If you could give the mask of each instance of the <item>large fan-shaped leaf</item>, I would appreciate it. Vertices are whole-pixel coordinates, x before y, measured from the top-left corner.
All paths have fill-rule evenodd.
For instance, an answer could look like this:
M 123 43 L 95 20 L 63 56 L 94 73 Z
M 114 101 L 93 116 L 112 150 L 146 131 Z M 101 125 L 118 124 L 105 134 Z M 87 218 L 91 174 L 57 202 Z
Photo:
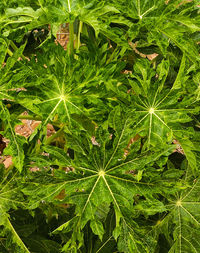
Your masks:
M 33 58 L 27 66 L 22 65 L 18 73 L 20 79 L 23 83 L 23 87 L 27 90 L 20 92 L 17 101 L 22 105 L 42 118 L 44 124 L 46 124 L 53 119 L 56 114 L 60 122 L 66 122 L 70 125 L 73 120 L 81 121 L 81 116 L 77 119 L 76 115 L 96 115 L 105 113 L 108 109 L 110 105 L 109 98 L 113 95 L 112 93 L 108 96 L 105 89 L 104 83 L 116 83 L 120 75 L 119 71 L 123 66 L 123 64 L 119 64 L 111 63 L 103 67 L 97 63 L 97 59 L 91 59 L 90 57 L 81 59 L 81 55 L 78 63 L 75 59 L 73 62 L 67 57 L 61 55 L 66 53 L 61 47 L 54 44 L 50 44 L 55 50 L 55 52 L 48 52 L 45 57 L 42 55 L 38 54 L 37 59 Z M 99 52 L 99 56 L 106 57 L 107 52 Z M 104 51 L 106 51 L 107 45 L 106 43 L 104 46 Z M 105 107 L 107 102 L 108 108 Z M 18 79 L 16 83 L 20 83 Z
M 169 45 L 179 47 L 183 52 L 187 52 L 187 56 L 194 61 L 198 61 L 199 59 L 198 49 L 193 39 L 190 38 L 190 35 L 200 30 L 199 16 L 198 13 L 197 1 L 184 2 L 179 0 L 167 1 L 156 1 L 152 0 L 148 1 L 144 0 L 134 0 L 130 1 L 127 1 L 127 4 L 123 4 L 124 1 L 113 1 L 117 8 L 126 16 L 128 15 L 133 21 L 138 19 L 138 23 L 133 22 L 130 28 L 129 33 L 130 37 L 137 41 L 137 45 L 138 49 L 145 52 L 149 46 L 149 52 L 154 53 L 155 51 L 166 55 Z M 160 49 L 159 51 L 157 47 Z
M 161 65 L 165 66 L 160 72 L 160 65 L 157 70 L 158 72 L 156 79 L 155 77 L 156 73 L 152 69 L 148 67 L 150 63 L 146 60 L 140 60 L 135 66 L 130 83 L 133 88 L 133 94 L 130 93 L 133 106 L 134 114 L 133 120 L 135 120 L 135 124 L 133 128 L 135 129 L 135 135 L 139 134 L 142 136 L 146 136 L 147 140 L 146 144 L 148 148 L 151 145 L 161 145 L 167 142 L 171 142 L 175 140 L 179 141 L 191 166 L 196 169 L 196 164 L 194 154 L 191 156 L 191 151 L 194 147 L 189 138 L 193 135 L 194 129 L 183 126 L 186 123 L 192 121 L 191 114 L 195 115 L 198 111 L 199 107 L 194 97 L 190 95 L 186 96 L 180 88 L 180 82 L 183 86 L 187 79 L 182 74 L 184 70 L 184 63 L 180 67 L 179 72 L 175 81 L 171 88 L 166 87 L 164 83 L 168 74 L 168 64 Z M 188 149 L 190 145 L 190 150 Z
M 193 253 L 199 252 L 200 248 L 198 239 L 200 231 L 200 216 L 199 218 L 200 209 L 199 211 L 200 205 L 199 193 L 200 191 L 199 184 L 199 180 L 195 181 L 188 189 L 176 194 L 174 198 L 170 200 L 168 207 L 169 211 L 170 212 L 160 224 L 160 226 L 164 228 L 166 225 L 166 230 L 165 229 L 162 231 L 167 231 L 169 229 L 173 229 L 171 231 L 173 235 L 174 241 L 175 242 L 171 242 L 171 248 L 168 252 L 173 253 L 195 252 Z
M 143 245 L 137 230 L 137 224 L 131 220 L 134 215 L 132 208 L 134 203 L 134 196 L 145 196 L 148 200 L 155 192 L 159 191 L 158 184 L 142 182 L 141 178 L 132 176 L 130 171 L 137 171 L 136 174 L 146 166 L 153 163 L 158 160 L 161 156 L 171 152 L 172 147 L 169 147 L 158 154 L 142 154 L 138 157 L 136 153 L 138 150 L 138 143 L 126 158 L 124 153 L 129 141 L 131 131 L 130 126 L 131 122 L 130 118 L 123 119 L 118 110 L 110 119 L 115 130 L 116 130 L 112 138 L 108 131 L 99 128 L 96 134 L 96 146 L 91 143 L 88 146 L 84 146 L 86 138 L 80 136 L 77 140 L 75 155 L 76 159 L 71 161 L 67 158 L 63 160 L 64 156 L 63 152 L 57 155 L 58 149 L 54 150 L 44 146 L 44 150 L 49 153 L 52 160 L 52 164 L 58 164 L 59 158 L 62 155 L 62 165 L 69 168 L 73 168 L 74 172 L 69 172 L 66 174 L 60 171 L 55 171 L 54 178 L 51 176 L 41 179 L 42 174 L 29 185 L 22 191 L 30 197 L 30 208 L 36 208 L 41 202 L 52 201 L 61 190 L 65 189 L 66 196 L 63 202 L 76 205 L 76 216 L 71 220 L 59 227 L 57 231 L 63 230 L 70 231 L 73 227 L 72 244 L 77 240 L 82 241 L 81 231 L 88 222 L 90 222 L 90 226 L 94 234 L 102 238 L 104 233 L 103 223 L 97 214 L 98 208 L 103 202 L 107 205 L 113 205 L 115 211 L 116 221 L 116 227 L 113 233 L 116 240 L 119 236 L 119 247 L 124 249 L 123 245 L 126 243 L 125 252 L 130 252 L 130 250 L 146 250 L 149 246 Z M 69 137 L 68 144 L 72 148 L 75 140 L 74 137 L 71 145 Z M 42 179 L 44 184 L 40 184 Z

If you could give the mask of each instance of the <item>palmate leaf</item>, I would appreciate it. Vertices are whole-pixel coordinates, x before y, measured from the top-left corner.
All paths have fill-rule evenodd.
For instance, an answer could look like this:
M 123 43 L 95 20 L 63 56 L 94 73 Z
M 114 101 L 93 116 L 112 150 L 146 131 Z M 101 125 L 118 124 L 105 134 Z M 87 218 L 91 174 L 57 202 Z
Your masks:
M 120 70 L 123 64 L 119 64 L 111 63 L 103 67 L 97 63 L 97 59 L 93 59 L 80 55 L 80 61 L 71 61 L 68 56 L 64 57 L 66 53 L 62 47 L 54 44 L 56 43 L 50 43 L 49 46 L 55 52 L 49 51 L 44 55 L 37 54 L 37 63 L 34 58 L 25 66 L 24 64 L 19 70 L 18 75 L 22 75 L 21 79 L 23 87 L 26 88 L 26 91 L 21 91 L 19 95 L 16 99 L 18 103 L 42 118 L 43 124 L 46 125 L 49 121 L 53 120 L 55 115 L 60 122 L 67 122 L 70 126 L 73 120 L 79 122 L 81 118 L 77 118 L 76 115 L 81 115 L 93 117 L 95 118 L 95 115 L 102 114 L 109 110 L 110 103 L 105 88 L 104 83 L 108 83 L 117 82 L 121 78 Z M 13 85 L 15 85 L 15 80 L 13 80 Z M 107 52 L 102 53 L 106 56 Z M 114 94 L 110 93 L 110 97 Z M 19 83 L 18 78 L 16 83 Z
M 127 118 L 123 119 L 122 115 L 117 111 L 112 119 L 112 125 L 115 121 L 116 130 L 113 134 L 112 139 L 109 131 L 98 128 L 96 136 L 97 145 L 89 144 L 89 147 L 84 145 L 86 137 L 79 136 L 76 140 L 79 144 L 79 152 L 75 150 L 75 159 L 70 161 L 70 158 L 62 159 L 63 167 L 65 159 L 65 167 L 72 168 L 74 171 L 66 173 L 62 171 L 54 171 L 54 177 L 39 172 L 34 175 L 30 175 L 30 182 L 22 191 L 29 196 L 30 206 L 31 210 L 37 207 L 42 203 L 51 201 L 58 202 L 55 198 L 61 190 L 65 190 L 66 196 L 62 202 L 75 205 L 76 207 L 75 212 L 76 216 L 59 227 L 55 232 L 61 231 L 66 232 L 73 230 L 71 239 L 64 247 L 65 251 L 69 250 L 73 248 L 77 248 L 76 241 L 80 242 L 80 247 L 83 243 L 83 237 L 82 230 L 88 222 L 94 234 L 98 235 L 101 240 L 105 232 L 102 221 L 98 215 L 98 209 L 103 204 L 114 207 L 116 223 L 113 235 L 116 240 L 118 239 L 118 246 L 121 251 L 122 247 L 124 252 L 134 252 L 134 250 L 147 252 L 151 247 L 151 243 L 143 245 L 139 225 L 133 220 L 134 216 L 133 208 L 134 198 L 137 194 L 146 198 L 151 198 L 155 193 L 161 191 L 157 184 L 146 182 L 142 182 L 141 179 L 137 179 L 128 172 L 134 170 L 139 171 L 151 165 L 161 157 L 171 153 L 173 147 L 168 147 L 158 153 L 152 154 L 148 153 L 142 154 L 138 157 L 137 153 L 138 149 L 138 143 L 133 149 L 127 157 L 124 157 L 124 153 L 129 141 L 131 131 L 130 128 L 131 120 Z M 52 159 L 52 164 L 58 164 L 60 154 L 57 156 L 58 147 L 56 150 L 43 146 L 44 151 L 50 152 L 50 159 Z M 73 148 L 73 143 L 68 138 L 68 145 Z M 61 152 L 62 157 L 64 152 Z
M 156 9 L 163 5 L 163 1 L 161 0 L 156 1 L 154 0 L 146 1 L 148 0 L 134 0 L 128 1 L 128 0 L 124 2 L 123 0 L 116 1 L 114 0 L 109 1 L 120 10 L 122 14 L 126 14 L 128 17 L 136 20 L 139 19 L 141 20 L 152 15 Z
M 137 119 L 133 128 L 135 135 L 139 134 L 146 137 L 146 147 L 148 148 L 152 145 L 154 146 L 172 142 L 178 140 L 184 151 L 190 165 L 195 169 L 196 169 L 195 155 L 191 153 L 194 147 L 189 138 L 195 133 L 192 128 L 186 127 L 183 125 L 193 120 L 191 116 L 197 114 L 199 110 L 199 104 L 195 99 L 194 95 L 184 93 L 180 86 L 184 87 L 184 84 L 187 80 L 187 76 L 183 76 L 184 67 L 183 60 L 176 79 L 173 85 L 167 87 L 164 83 L 168 74 L 168 63 L 163 61 L 157 68 L 157 77 L 155 78 L 156 73 L 150 68 L 149 69 L 150 63 L 146 60 L 141 60 L 135 65 L 134 72 L 131 76 L 130 83 L 132 86 L 134 93 L 130 95 L 132 106 L 134 113 L 133 119 Z
M 198 240 L 200 231 L 200 201 L 199 194 L 200 190 L 199 179 L 197 179 L 186 190 L 182 190 L 181 192 L 177 192 L 173 198 L 170 198 L 169 204 L 167 206 L 169 213 L 160 223 L 157 228 L 161 228 L 161 232 L 165 231 L 166 238 L 170 241 L 171 247 L 169 251 L 171 253 L 184 253 L 188 252 L 195 253 L 200 251 L 200 245 Z M 170 239 L 170 236 L 172 236 L 173 240 Z
M 1 172 L 0 179 L 0 228 L 1 226 L 0 234 L 2 242 L 2 244 L 10 247 L 14 248 L 16 253 L 17 252 L 30 253 L 30 252 L 25 245 L 17 233 L 12 224 L 9 217 L 9 210 L 17 209 L 19 207 L 24 207 L 23 196 L 17 183 L 18 179 L 17 175 L 19 174 L 17 173 L 6 173 L 4 168 L 0 165 L 0 174 Z
M 133 20 L 132 24 L 128 32 L 130 38 L 137 42 L 137 46 L 138 50 L 145 53 L 145 49 L 149 48 L 149 52 L 154 53 L 155 51 L 166 56 L 169 45 L 179 47 L 183 52 L 187 52 L 187 57 L 194 61 L 199 61 L 198 49 L 193 39 L 189 36 L 200 30 L 200 25 L 198 11 L 198 1 L 184 2 L 180 0 L 166 1 L 158 0 L 160 1 L 150 0 L 138 0 L 126 1 L 126 5 L 123 1 L 116 1 L 112 0 L 113 4 L 121 11 L 122 15 L 127 16 Z M 137 24 L 134 20 L 138 20 Z

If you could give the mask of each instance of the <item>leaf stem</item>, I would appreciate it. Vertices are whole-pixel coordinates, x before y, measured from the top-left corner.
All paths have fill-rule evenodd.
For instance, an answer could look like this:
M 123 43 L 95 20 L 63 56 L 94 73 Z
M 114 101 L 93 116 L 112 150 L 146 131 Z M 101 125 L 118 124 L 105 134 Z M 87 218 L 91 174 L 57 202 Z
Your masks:
M 113 59 L 118 49 L 118 45 L 113 51 L 109 59 L 107 60 L 107 64 L 109 64 Z
M 8 218 L 7 219 L 8 226 L 16 239 L 17 244 L 20 246 L 24 253 L 25 252 L 30 253 L 30 252 L 27 248 L 22 240 L 17 233 L 13 226 Z
M 60 136 L 63 132 L 64 128 L 64 126 L 61 128 L 54 134 L 48 138 L 46 140 L 44 144 L 47 145 L 49 145 L 52 141 L 53 143 L 53 140 Z
M 14 168 L 14 164 L 13 163 L 5 170 L 8 172 L 9 172 Z
M 69 45 L 68 49 L 69 55 L 73 56 L 74 54 L 74 26 L 73 22 L 71 23 L 69 23 L 69 31 L 70 35 L 69 40 Z
M 19 115 L 17 118 L 21 120 L 23 119 L 30 120 L 35 120 L 40 121 L 43 119 L 39 116 L 25 115 Z
M 18 49 L 18 48 L 13 41 L 10 41 L 10 45 L 16 52 Z M 22 59 L 25 60 L 26 60 L 26 58 L 22 53 L 21 55 Z
M 13 56 L 13 52 L 8 48 L 7 49 L 7 53 L 11 56 Z
M 78 38 L 77 50 L 79 50 L 81 44 L 80 39 L 80 38 L 82 31 L 83 25 L 83 21 L 80 21 L 79 25 Z

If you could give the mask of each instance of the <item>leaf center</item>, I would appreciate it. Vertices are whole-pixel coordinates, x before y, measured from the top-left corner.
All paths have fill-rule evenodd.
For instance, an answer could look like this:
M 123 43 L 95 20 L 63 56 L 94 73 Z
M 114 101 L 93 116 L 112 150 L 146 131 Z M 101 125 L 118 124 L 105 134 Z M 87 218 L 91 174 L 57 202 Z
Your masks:
M 66 99 L 65 95 L 60 95 L 60 100 L 65 100 Z
M 181 200 L 179 200 L 176 202 L 176 206 L 180 207 L 181 206 L 182 206 Z
M 100 170 L 98 174 L 100 175 L 98 176 L 104 177 L 105 173 L 105 171 L 104 170 Z
M 151 107 L 149 110 L 150 115 L 151 114 L 154 114 L 155 109 Z

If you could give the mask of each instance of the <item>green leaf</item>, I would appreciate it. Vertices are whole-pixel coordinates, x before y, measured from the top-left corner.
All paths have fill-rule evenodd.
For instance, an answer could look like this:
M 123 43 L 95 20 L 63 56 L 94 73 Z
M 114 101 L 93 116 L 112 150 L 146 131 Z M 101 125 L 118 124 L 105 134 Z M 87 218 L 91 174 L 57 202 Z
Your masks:
M 183 54 L 179 70 L 178 74 L 174 83 L 172 89 L 180 89 L 181 87 L 182 82 L 186 81 L 184 80 L 185 64 L 185 59 L 186 61 L 185 56 L 185 54 Z
M 6 240 L 7 244 L 14 248 L 16 253 L 17 252 L 30 253 L 30 252 L 27 248 L 24 243 L 19 236 L 12 224 L 10 220 L 9 214 L 9 210 L 13 210 L 24 206 L 23 197 L 20 191 L 20 188 L 17 183 L 18 179 L 17 175 L 19 174 L 17 173 L 6 173 L 4 168 L 1 165 L 0 171 L 1 175 L 0 176 L 0 226 L 4 228 L 2 229 L 1 230 L 0 235 L 4 237 Z
M 70 164 L 70 158 L 68 158 L 67 153 L 63 151 L 64 150 L 56 147 L 50 146 L 46 146 L 42 149 L 50 155 L 52 156 L 50 157 L 55 157 L 54 165 L 55 164 L 62 166 L 63 164 L 63 166 L 67 164 Z
M 94 234 L 99 235 L 99 236 L 102 241 L 102 238 L 105 232 L 103 226 L 103 224 L 98 220 L 93 220 L 90 222 L 90 226 Z
M 42 202 L 50 201 L 54 202 L 56 197 L 60 191 L 65 189 L 67 194 L 63 202 L 75 205 L 76 209 L 75 211 L 76 215 L 73 219 L 60 226 L 55 232 L 61 231 L 66 232 L 73 229 L 72 239 L 73 243 L 81 238 L 82 230 L 89 221 L 92 231 L 102 239 L 104 232 L 101 216 L 97 216 L 98 209 L 103 203 L 114 206 L 116 218 L 116 226 L 123 227 L 119 234 L 121 240 L 125 240 L 128 246 L 125 252 L 128 252 L 135 247 L 143 248 L 138 234 L 138 239 L 133 239 L 138 232 L 130 221 L 133 214 L 132 207 L 134 201 L 134 197 L 138 194 L 147 198 L 152 198 L 153 193 L 159 191 L 156 184 L 139 181 L 128 171 L 137 170 L 141 170 L 150 164 L 152 164 L 160 158 L 158 157 L 165 156 L 169 151 L 171 147 L 159 153 L 151 154 L 152 153 L 141 154 L 141 158 L 137 156 L 133 149 L 127 157 L 124 157 L 124 151 L 128 144 L 131 130 L 130 127 L 131 120 L 123 117 L 118 111 L 112 120 L 113 126 L 117 126 L 112 140 L 108 131 L 99 128 L 96 133 L 96 140 L 99 145 L 93 145 L 84 152 L 81 150 L 75 153 L 75 160 L 66 161 L 65 167 L 72 166 L 75 172 L 69 172 L 65 173 L 59 170 L 55 171 L 55 177 L 47 176 L 42 181 L 42 174 L 38 174 L 39 178 L 35 180 L 30 176 L 32 183 L 27 185 L 22 191 L 29 196 L 30 204 L 30 208 L 36 208 Z M 53 153 L 53 157 L 57 156 L 59 161 L 60 154 L 57 147 Z M 79 136 L 79 146 L 83 146 L 85 137 Z M 110 148 L 104 151 L 109 145 Z M 54 157 L 52 163 L 54 164 Z
M 198 14 L 197 5 L 196 1 L 189 2 L 182 2 L 178 0 L 170 1 L 167 2 L 163 1 L 151 1 L 141 0 L 137 1 L 135 0 L 130 2 L 123 6 L 122 2 L 117 3 L 115 2 L 116 6 L 121 10 L 125 17 L 126 15 L 133 20 L 139 20 L 137 24 L 134 23 L 130 28 L 129 32 L 130 38 L 134 38 L 134 41 L 138 41 L 139 52 L 146 45 L 149 47 L 155 45 L 160 49 L 161 53 L 165 56 L 169 49 L 169 45 L 178 47 L 183 53 L 187 51 L 187 56 L 193 61 L 199 61 L 199 57 L 198 50 L 197 46 L 194 41 L 190 36 L 191 35 L 200 30 L 199 19 Z M 149 44 L 146 44 L 148 40 Z M 152 51 L 153 54 L 156 51 Z
M 200 22 L 198 1 L 113 0 L 106 1 L 92 0 L 42 0 L 36 1 L 26 0 L 2 0 L 0 4 L 0 63 L 1 67 L 0 82 L 0 253 L 15 252 L 67 252 L 71 253 L 86 252 L 103 253 L 120 252 L 129 253 L 200 252 L 198 240 L 200 235 L 199 184 L 199 108 L 200 87 L 199 64 L 199 38 Z M 65 51 L 58 42 L 63 36 L 56 37 L 62 23 L 67 30 L 68 22 L 70 27 L 70 50 Z M 30 125 L 31 137 L 25 138 L 16 133 L 19 124 L 24 128 Z M 5 170 L 7 155 L 11 156 L 13 164 Z M 74 43 L 74 53 L 69 55 Z M 49 127 L 53 128 L 53 134 L 48 131 Z
M 8 58 L 8 60 L 6 62 L 6 66 L 3 68 L 1 77 L 0 78 L 0 82 L 1 82 L 5 81 L 3 80 L 6 76 L 8 73 L 19 59 L 19 56 L 20 58 L 22 54 L 26 45 L 26 43 L 24 43 L 20 48 L 15 51 L 14 52 L 12 56 Z
M 8 46 L 5 40 L 1 38 L 0 39 L 0 65 L 2 69 L 2 63 L 3 65 L 7 52 L 7 50 Z
M 43 125 L 47 125 L 50 122 L 56 122 L 57 117 L 59 122 L 66 123 L 69 127 L 75 123 L 81 125 L 84 129 L 88 130 L 92 124 L 91 120 L 101 120 L 101 115 L 107 111 L 108 111 L 111 103 L 108 99 L 114 94 L 111 92 L 109 98 L 105 87 L 105 83 L 115 84 L 120 73 L 119 72 L 123 66 L 120 64 L 113 63 L 106 66 L 99 66 L 97 59 L 93 59 L 89 56 L 84 58 L 84 54 L 80 56 L 80 61 L 71 61 L 68 56 L 64 57 L 65 50 L 51 43 L 48 45 L 56 50 L 52 53 L 49 50 L 45 57 L 39 54 L 37 56 L 37 63 L 34 58 L 26 65 L 23 64 L 20 69 L 19 73 L 24 75 L 21 78 L 25 91 L 20 92 L 19 96 L 16 98 L 18 103 L 27 108 L 41 118 Z M 103 52 L 99 52 L 101 57 Z M 106 56 L 107 52 L 102 55 Z M 12 85 L 16 85 L 14 81 Z M 87 120 L 91 121 L 88 124 Z
M 148 61 L 144 60 L 140 60 L 135 66 L 134 72 L 131 76 L 134 80 L 130 80 L 133 90 L 137 92 L 137 94 L 130 94 L 133 106 L 130 107 L 133 112 L 134 124 L 133 128 L 135 133 L 134 135 L 139 134 L 147 139 L 145 147 L 150 148 L 151 144 L 152 146 L 161 145 L 177 140 L 184 145 L 187 141 L 189 144 L 185 146 L 186 153 L 185 154 L 187 159 L 194 169 L 196 169 L 195 155 L 193 154 L 189 131 L 185 128 L 184 123 L 193 121 L 191 115 L 195 115 L 199 110 L 194 97 L 190 95 L 187 97 L 184 93 L 184 97 L 182 100 L 182 91 L 176 89 L 180 87 L 180 82 L 183 86 L 187 79 L 183 74 L 185 61 L 184 56 L 183 57 L 179 72 L 171 89 L 165 86 L 163 82 L 167 79 L 161 75 L 161 80 L 153 77 L 155 74 L 147 65 Z M 143 62 L 147 67 L 145 69 L 141 67 Z
M 3 135 L 10 140 L 8 147 L 4 150 L 4 154 L 6 155 L 10 155 L 14 158 L 12 160 L 16 168 L 21 172 L 23 168 L 24 162 L 24 153 L 23 146 L 26 142 L 26 141 L 25 137 L 20 136 L 16 134 L 14 128 L 16 124 L 15 119 L 11 118 L 10 114 L 8 110 L 4 105 L 1 101 L 0 104 L 0 110 L 1 108 L 0 114 L 3 120 L 6 124 L 5 131 L 4 129 Z
M 190 187 L 186 190 L 176 194 L 175 198 L 170 200 L 168 207 L 170 212 L 167 217 L 163 220 L 163 224 L 171 222 L 174 224 L 173 235 L 174 240 L 169 251 L 170 253 L 183 252 L 199 252 L 200 248 L 197 238 L 198 238 L 200 229 L 199 210 L 200 206 L 199 195 L 199 180 L 195 181 L 197 182 L 193 182 Z

